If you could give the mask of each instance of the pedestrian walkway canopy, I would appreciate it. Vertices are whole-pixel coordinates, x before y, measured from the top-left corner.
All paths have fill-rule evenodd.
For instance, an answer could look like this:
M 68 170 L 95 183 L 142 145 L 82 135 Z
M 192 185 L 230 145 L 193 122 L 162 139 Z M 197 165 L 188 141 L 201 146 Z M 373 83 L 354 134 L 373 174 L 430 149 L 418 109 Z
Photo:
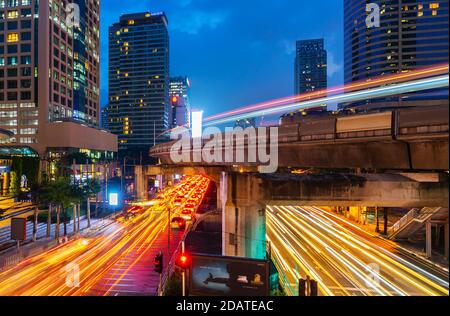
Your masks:
M 28 157 L 39 157 L 38 153 L 31 148 L 27 146 L 23 146 L 5 145 L 0 145 L 0 157 L 11 157 L 15 156 Z

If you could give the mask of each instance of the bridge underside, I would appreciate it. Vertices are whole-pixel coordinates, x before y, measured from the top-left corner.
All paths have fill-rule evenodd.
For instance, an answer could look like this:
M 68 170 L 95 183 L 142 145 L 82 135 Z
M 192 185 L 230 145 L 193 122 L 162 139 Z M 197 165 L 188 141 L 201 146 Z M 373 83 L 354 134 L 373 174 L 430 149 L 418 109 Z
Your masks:
M 448 180 L 433 182 L 420 182 L 399 174 L 310 174 L 296 175 L 274 174 L 259 176 L 263 189 L 263 200 L 272 205 L 306 205 L 339 206 L 396 207 L 407 208 L 426 206 L 448 207 Z
M 304 143 L 300 142 L 280 143 L 278 147 L 278 167 L 345 169 L 346 168 L 357 169 L 400 170 L 439 170 L 444 171 L 449 169 L 449 151 L 448 138 L 428 140 L 395 140 L 382 137 L 365 142 L 356 140 L 345 140 L 321 141 Z M 225 150 L 233 152 L 233 157 L 237 157 L 237 152 L 243 152 L 244 162 L 223 163 L 217 162 L 209 163 L 204 161 L 194 162 L 192 151 L 190 161 L 181 165 L 195 167 L 213 167 L 217 166 L 230 167 L 235 166 L 254 167 L 267 164 L 259 161 L 253 163 L 249 162 L 249 154 L 247 148 L 222 149 L 218 156 L 225 157 Z M 162 165 L 175 166 L 180 164 L 173 162 L 170 156 L 170 152 L 159 152 L 155 157 L 159 158 Z

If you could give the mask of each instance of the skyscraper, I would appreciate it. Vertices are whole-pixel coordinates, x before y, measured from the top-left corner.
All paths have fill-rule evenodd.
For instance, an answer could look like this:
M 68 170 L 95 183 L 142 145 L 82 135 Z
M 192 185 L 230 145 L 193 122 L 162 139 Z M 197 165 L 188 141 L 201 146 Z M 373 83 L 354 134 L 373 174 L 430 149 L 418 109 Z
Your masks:
M 119 155 L 124 155 L 137 157 L 146 156 L 150 147 L 164 140 L 161 136 L 169 127 L 170 104 L 169 99 L 169 45 L 168 22 L 164 13 L 146 13 L 141 13 L 122 15 L 119 22 L 112 25 L 109 29 L 109 101 L 110 105 L 109 120 L 110 131 L 119 136 Z
M 397 1 L 385 1 L 375 0 L 371 2 L 378 4 L 380 9 L 380 27 L 368 27 L 366 23 L 366 1 L 360 0 L 344 0 L 344 16 L 345 82 L 350 83 L 388 74 L 410 71 L 419 68 L 437 64 L 448 63 L 449 57 L 448 43 L 449 37 L 448 22 L 449 0 Z M 407 105 L 433 105 L 448 102 L 448 89 L 430 91 L 371 100 L 349 104 L 347 107 L 356 107 L 360 109 L 369 109 Z
M 169 92 L 171 103 L 171 127 L 182 126 L 190 127 L 190 114 L 191 110 L 190 97 L 190 83 L 188 77 L 183 76 L 176 77 L 170 78 L 170 87 Z
M 296 42 L 295 75 L 295 81 L 294 93 L 297 94 L 314 91 L 327 88 L 327 53 L 324 47 L 324 39 L 315 39 L 313 40 L 301 40 Z
M 70 2 L 66 0 L 43 1 L 31 0 L 0 0 L 0 127 L 11 131 L 15 134 L 9 141 L 11 145 L 31 147 L 41 155 L 62 152 L 85 150 L 114 151 L 116 137 L 96 129 L 99 125 L 99 49 L 100 45 L 99 30 L 99 0 L 75 0 Z M 71 16 L 74 4 L 79 10 L 79 24 Z M 71 138 L 71 134 L 78 134 L 80 139 Z M 95 139 L 89 139 L 95 135 Z
M 109 130 L 110 129 L 109 124 L 110 117 L 109 119 L 110 106 L 108 105 L 103 108 L 102 107 L 101 114 L 101 125 L 102 129 L 107 130 Z

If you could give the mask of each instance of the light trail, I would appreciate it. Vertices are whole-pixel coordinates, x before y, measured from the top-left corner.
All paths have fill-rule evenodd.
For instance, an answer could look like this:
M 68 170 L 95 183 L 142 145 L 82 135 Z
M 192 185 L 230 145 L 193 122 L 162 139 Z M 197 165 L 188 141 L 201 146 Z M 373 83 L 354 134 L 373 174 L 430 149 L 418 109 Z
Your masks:
M 265 102 L 240 108 L 211 116 L 205 118 L 204 121 L 207 122 L 227 117 L 231 115 L 242 114 L 272 107 L 294 103 L 302 101 L 321 98 L 330 95 L 342 93 L 346 93 L 385 85 L 398 83 L 420 79 L 436 76 L 448 74 L 449 70 L 449 64 L 443 64 L 401 73 L 386 75 L 341 86 L 325 89 L 323 89 L 298 95 Z
M 206 126 L 215 126 L 251 117 L 255 117 L 275 114 L 288 113 L 294 111 L 317 107 L 329 103 L 338 102 L 336 103 L 352 102 L 394 95 L 417 92 L 432 89 L 443 88 L 449 86 L 449 75 L 436 76 L 438 77 L 422 79 L 380 87 L 363 90 L 309 100 L 274 106 L 275 105 L 266 105 L 254 110 L 242 109 L 229 112 L 218 115 L 215 119 L 208 118 L 203 125 Z
M 320 295 L 335 295 L 420 296 L 425 295 L 434 296 L 449 295 L 448 272 L 435 268 L 431 268 L 422 260 L 406 255 L 392 243 L 364 231 L 352 224 L 345 221 L 338 216 L 317 207 L 285 207 L 269 206 L 267 210 L 267 239 L 270 243 L 271 255 L 277 267 L 282 272 L 281 283 L 289 283 L 285 288 L 288 295 L 297 295 L 298 288 L 292 288 L 292 284 L 298 284 L 298 274 L 302 277 L 309 275 L 319 282 Z M 298 266 L 298 272 L 293 268 Z
M 110 295 L 128 274 L 143 258 L 153 246 L 162 232 L 168 230 L 168 212 L 163 208 L 172 207 L 173 216 L 180 216 L 186 202 L 199 192 L 200 188 L 209 185 L 210 180 L 201 176 L 196 176 L 187 179 L 174 187 L 162 192 L 159 204 L 150 206 L 141 213 L 126 221 L 112 223 L 104 229 L 92 235 L 86 236 L 82 239 L 72 241 L 30 258 L 7 270 L 0 273 L 0 296 L 73 296 L 96 295 Z M 73 273 L 66 268 L 72 266 L 79 267 L 79 286 L 70 286 L 66 283 Z M 137 254 L 129 265 L 123 260 L 130 254 Z M 174 206 L 174 200 L 183 193 L 183 200 L 179 206 Z M 196 196 L 199 205 L 204 196 Z M 112 278 L 113 282 L 102 282 L 107 278 Z M 188 187 L 181 189 L 188 183 Z M 149 295 L 154 293 L 141 293 Z

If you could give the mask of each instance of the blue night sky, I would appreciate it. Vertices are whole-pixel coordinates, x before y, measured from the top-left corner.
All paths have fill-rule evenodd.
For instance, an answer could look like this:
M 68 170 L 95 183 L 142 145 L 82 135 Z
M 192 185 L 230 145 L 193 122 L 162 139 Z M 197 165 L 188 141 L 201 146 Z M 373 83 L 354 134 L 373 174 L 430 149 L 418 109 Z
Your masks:
M 316 1 L 296 0 L 230 0 L 224 1 L 210 0 L 101 0 L 101 34 L 102 38 L 101 51 L 102 61 L 101 104 L 106 105 L 108 98 L 108 27 L 119 19 L 121 14 L 148 11 L 152 12 L 165 11 L 169 21 L 170 43 L 170 75 L 188 75 L 191 82 L 192 107 L 204 110 L 206 116 L 247 105 L 292 95 L 295 51 L 295 40 L 325 37 L 325 44 L 328 51 L 328 65 L 329 87 L 343 82 L 343 5 L 341 0 L 320 0 Z

